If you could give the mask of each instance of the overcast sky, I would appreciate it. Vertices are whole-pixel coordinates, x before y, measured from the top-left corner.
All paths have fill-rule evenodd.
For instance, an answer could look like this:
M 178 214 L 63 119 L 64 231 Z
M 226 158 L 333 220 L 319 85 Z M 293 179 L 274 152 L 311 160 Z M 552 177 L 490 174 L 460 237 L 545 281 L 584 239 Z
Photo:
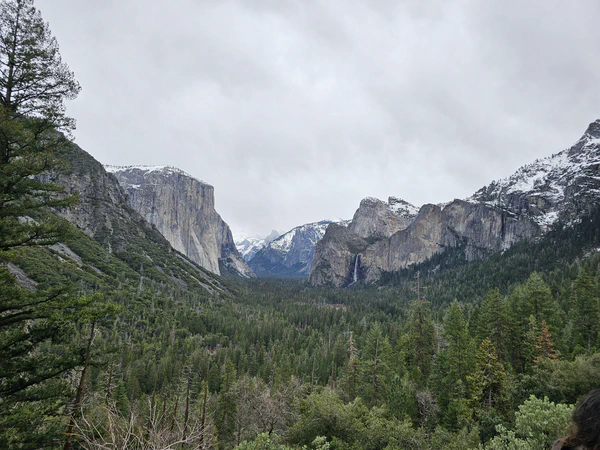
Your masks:
M 76 143 L 104 164 L 174 165 L 215 186 L 216 208 L 235 233 L 242 230 L 266 234 L 274 228 L 285 232 L 296 225 L 328 218 L 351 218 L 362 198 L 397 196 L 418 206 L 464 198 L 492 180 L 510 175 L 521 165 L 569 147 L 600 114 L 600 1 L 484 1 L 231 0 L 37 0 L 37 5 L 59 43 L 62 56 L 82 86 L 81 95 L 67 107 L 70 115 L 77 119 Z

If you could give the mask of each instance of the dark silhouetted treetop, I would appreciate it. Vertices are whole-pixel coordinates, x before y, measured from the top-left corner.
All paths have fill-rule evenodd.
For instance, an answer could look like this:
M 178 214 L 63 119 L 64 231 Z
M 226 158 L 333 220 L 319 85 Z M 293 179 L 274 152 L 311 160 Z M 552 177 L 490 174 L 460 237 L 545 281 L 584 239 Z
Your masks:
M 75 99 L 81 88 L 67 65 L 62 62 L 57 42 L 51 35 L 48 24 L 44 22 L 40 13 L 34 6 L 33 0 L 11 0 L 0 3 L 0 104 L 15 117 L 35 117 L 51 123 L 53 127 L 62 131 L 70 131 L 74 126 L 74 121 L 65 115 L 64 100 Z

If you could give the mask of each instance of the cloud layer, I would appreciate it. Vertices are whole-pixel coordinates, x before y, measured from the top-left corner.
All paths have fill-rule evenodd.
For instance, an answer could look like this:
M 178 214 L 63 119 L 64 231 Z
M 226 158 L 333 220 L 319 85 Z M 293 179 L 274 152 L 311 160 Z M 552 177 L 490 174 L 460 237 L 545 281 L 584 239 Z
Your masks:
M 361 198 L 397 196 L 418 205 L 468 196 L 491 179 L 507 176 L 523 164 L 566 148 L 581 135 L 588 123 L 600 117 L 600 57 L 599 3 L 595 1 L 376 1 L 182 0 L 81 2 L 77 0 L 37 0 L 37 4 L 59 42 L 62 54 L 84 89 L 68 109 L 78 121 L 77 143 L 105 164 L 171 164 L 215 186 L 217 209 L 233 229 L 267 233 L 273 228 L 284 230 L 303 223 L 334 217 L 351 218 Z

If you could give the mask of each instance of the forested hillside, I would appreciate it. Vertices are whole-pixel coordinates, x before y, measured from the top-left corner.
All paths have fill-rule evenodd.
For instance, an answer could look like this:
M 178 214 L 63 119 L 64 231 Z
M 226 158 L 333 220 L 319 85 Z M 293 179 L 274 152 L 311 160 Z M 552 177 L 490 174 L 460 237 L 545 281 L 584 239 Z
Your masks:
M 0 378 L 0 448 L 167 449 L 545 449 L 567 432 L 572 406 L 585 394 L 600 385 L 600 209 L 554 228 L 538 240 L 524 241 L 485 260 L 467 262 L 460 248 L 437 255 L 423 263 L 400 272 L 385 274 L 378 285 L 354 285 L 348 289 L 316 288 L 303 281 L 228 280 L 209 273 L 172 248 L 160 234 L 130 208 L 112 176 L 70 140 L 73 122 L 65 113 L 64 102 L 76 96 L 80 87 L 60 57 L 56 43 L 32 0 L 4 0 L 0 7 Z

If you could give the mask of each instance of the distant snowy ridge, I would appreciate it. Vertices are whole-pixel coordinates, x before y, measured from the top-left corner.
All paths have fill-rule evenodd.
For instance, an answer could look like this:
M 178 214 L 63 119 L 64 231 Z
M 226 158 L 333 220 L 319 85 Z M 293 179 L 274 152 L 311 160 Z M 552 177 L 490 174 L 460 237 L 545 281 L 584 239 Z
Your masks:
M 286 253 L 290 251 L 294 242 L 295 237 L 300 234 L 305 234 L 309 242 L 314 245 L 323 237 L 327 227 L 331 223 L 336 223 L 346 226 L 351 221 L 340 219 L 331 219 L 303 225 L 294 228 L 271 242 L 269 246 L 274 250 L 282 253 Z
M 551 156 L 537 160 L 520 168 L 511 176 L 493 182 L 482 188 L 466 200 L 470 202 L 481 202 L 517 214 L 525 214 L 532 219 L 544 230 L 571 211 L 575 205 L 587 202 L 583 198 L 593 201 L 594 197 L 600 196 L 600 120 L 591 123 L 585 134 L 571 147 Z
M 336 223 L 347 226 L 350 221 L 341 219 L 332 219 L 307 224 L 296 227 L 280 236 L 259 250 L 249 262 L 250 266 L 259 277 L 284 277 L 303 278 L 308 276 L 314 255 L 316 244 L 323 236 L 329 224 Z
M 275 239 L 279 237 L 282 234 L 276 230 L 272 230 L 268 236 L 264 237 L 245 232 L 236 232 L 233 236 L 236 247 L 244 259 L 244 260 L 249 261 L 253 258 L 255 254 Z

